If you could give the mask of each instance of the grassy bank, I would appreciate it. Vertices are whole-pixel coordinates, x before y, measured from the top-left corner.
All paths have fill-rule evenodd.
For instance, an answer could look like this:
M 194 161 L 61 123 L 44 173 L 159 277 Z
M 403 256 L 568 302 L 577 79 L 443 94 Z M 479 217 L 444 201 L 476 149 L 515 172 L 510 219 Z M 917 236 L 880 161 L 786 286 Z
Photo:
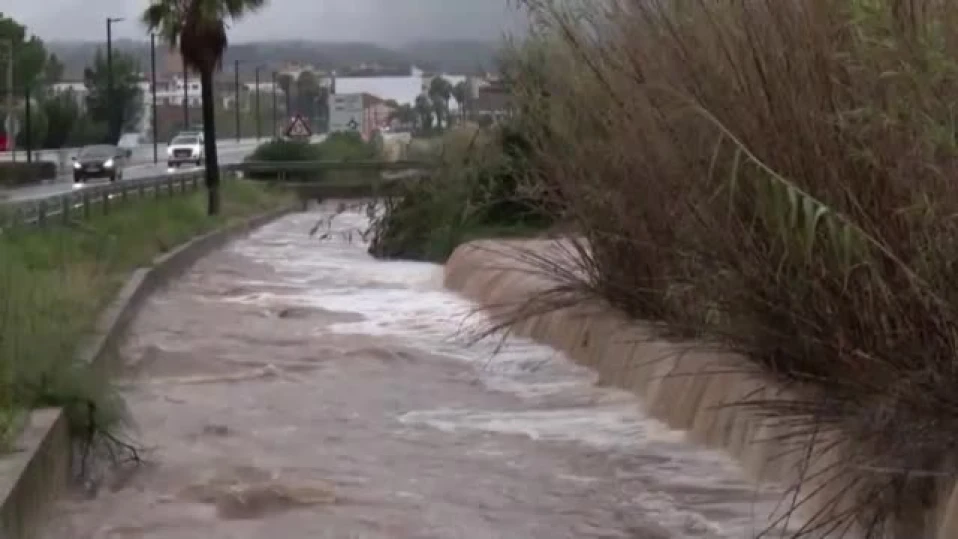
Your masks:
M 206 216 L 205 191 L 171 199 L 138 201 L 112 207 L 111 213 L 67 226 L 55 226 L 40 230 L 28 229 L 5 230 L 0 237 L 0 404 L 0 433 L 16 421 L 17 411 L 46 406 L 66 406 L 75 429 L 110 428 L 120 417 L 121 408 L 105 381 L 94 378 L 85 366 L 74 360 L 80 341 L 92 331 L 100 312 L 113 298 L 133 270 L 149 264 L 154 257 L 198 235 L 229 223 L 292 202 L 287 194 L 244 181 L 225 181 L 222 188 L 223 205 L 221 215 L 211 218 Z
M 958 346 L 958 299 L 954 265 L 958 252 L 958 192 L 953 181 L 958 160 L 954 99 L 958 81 L 958 4 L 923 0 L 656 2 L 586 3 L 566 12 L 559 1 L 527 0 L 538 21 L 535 41 L 512 59 L 510 75 L 536 171 L 534 189 L 558 219 L 573 225 L 582 241 L 575 270 L 558 277 L 573 278 L 581 298 L 599 298 L 667 333 L 739 353 L 769 378 L 798 392 L 798 401 L 749 399 L 741 404 L 804 430 L 835 435 L 856 450 L 829 449 L 836 465 L 816 480 L 837 488 L 842 496 L 809 520 L 809 534 L 855 530 L 863 537 L 921 537 L 930 525 L 923 512 L 946 497 L 958 471 L 952 452 L 958 433 L 955 357 Z M 805 509 L 800 496 L 786 502 L 792 509 Z

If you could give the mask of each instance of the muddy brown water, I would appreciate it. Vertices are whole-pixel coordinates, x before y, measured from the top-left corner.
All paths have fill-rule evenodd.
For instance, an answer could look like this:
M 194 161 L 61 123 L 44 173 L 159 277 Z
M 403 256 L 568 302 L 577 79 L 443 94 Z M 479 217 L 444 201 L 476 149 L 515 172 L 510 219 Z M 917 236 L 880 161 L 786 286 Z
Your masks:
M 470 328 L 483 324 L 469 303 L 441 289 L 441 268 L 428 264 L 373 261 L 353 231 L 365 223 L 363 215 L 348 213 L 333 221 L 333 233 L 321 241 L 307 234 L 322 214 L 323 208 L 279 220 L 203 260 L 179 282 L 153 297 L 135 322 L 122 352 L 128 368 L 124 389 L 146 462 L 139 467 L 115 469 L 61 503 L 46 532 L 46 538 L 267 539 L 365 538 L 559 539 L 564 538 L 749 538 L 765 527 L 780 493 L 756 490 L 721 454 L 694 448 L 679 434 L 646 417 L 632 394 L 595 386 L 595 376 L 546 347 L 513 338 L 495 355 L 497 340 L 469 344 Z

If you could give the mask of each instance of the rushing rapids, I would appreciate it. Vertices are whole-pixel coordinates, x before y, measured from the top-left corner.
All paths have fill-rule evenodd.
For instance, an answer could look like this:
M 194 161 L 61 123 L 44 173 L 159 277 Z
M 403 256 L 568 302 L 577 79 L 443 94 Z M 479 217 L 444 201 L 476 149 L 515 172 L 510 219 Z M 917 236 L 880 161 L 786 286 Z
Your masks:
M 95 485 L 63 503 L 46 536 L 52 538 L 404 538 L 715 538 L 753 537 L 764 528 L 781 492 L 757 490 L 723 454 L 695 447 L 682 434 L 647 416 L 633 393 L 598 385 L 595 374 L 548 347 L 520 338 L 472 340 L 472 329 L 485 323 L 471 303 L 442 288 L 442 268 L 430 264 L 374 261 L 353 232 L 365 224 L 365 216 L 350 212 L 336 218 L 324 240 L 309 237 L 308 231 L 330 206 L 279 220 L 199 262 L 181 281 L 153 297 L 136 320 L 123 350 L 127 368 L 124 389 L 146 462 L 95 477 Z

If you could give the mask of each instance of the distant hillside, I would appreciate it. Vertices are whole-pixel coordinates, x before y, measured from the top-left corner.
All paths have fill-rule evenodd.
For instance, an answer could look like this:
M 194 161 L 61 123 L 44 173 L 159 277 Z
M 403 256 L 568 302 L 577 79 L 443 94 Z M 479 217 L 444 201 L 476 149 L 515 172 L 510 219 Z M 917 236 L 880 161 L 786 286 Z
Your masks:
M 415 59 L 416 64 L 428 69 L 443 71 L 449 73 L 473 73 L 479 71 L 490 71 L 496 69 L 496 58 L 499 47 L 498 42 L 458 40 L 422 40 L 404 44 L 396 49 L 407 58 Z
M 223 65 L 227 68 L 239 59 L 249 72 L 257 65 L 265 66 L 267 71 L 288 62 L 310 64 L 324 70 L 335 69 L 340 71 L 365 64 L 373 64 L 394 69 L 405 70 L 414 65 L 428 71 L 439 71 L 451 74 L 468 74 L 495 67 L 494 61 L 497 45 L 493 42 L 465 41 L 438 41 L 422 40 L 394 48 L 368 43 L 289 41 L 236 43 L 227 49 Z M 49 50 L 57 55 L 65 66 L 65 78 L 80 79 L 84 68 L 91 63 L 97 48 L 103 48 L 105 43 L 53 41 L 45 43 Z M 129 40 L 116 40 L 114 49 L 135 54 L 145 72 L 150 68 L 149 43 Z M 158 69 L 162 71 L 165 67 L 166 44 L 158 44 Z

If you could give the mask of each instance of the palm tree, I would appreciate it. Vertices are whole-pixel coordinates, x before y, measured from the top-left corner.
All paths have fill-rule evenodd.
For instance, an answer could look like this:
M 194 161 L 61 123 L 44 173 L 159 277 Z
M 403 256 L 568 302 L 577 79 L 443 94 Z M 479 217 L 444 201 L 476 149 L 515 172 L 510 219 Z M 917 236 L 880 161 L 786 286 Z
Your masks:
M 416 123 L 419 115 L 414 107 L 408 104 L 396 104 L 392 109 L 389 115 L 390 122 L 397 121 L 400 125 L 405 126 L 411 125 Z
M 428 94 L 435 110 L 436 116 L 437 128 L 441 129 L 448 126 L 448 121 L 449 101 L 452 97 L 453 88 L 450 81 L 440 76 L 431 79 Z
M 414 106 L 415 110 L 418 114 L 420 119 L 420 128 L 424 131 L 430 131 L 433 125 L 433 105 L 429 98 L 424 94 L 419 94 L 416 99 Z
M 219 214 L 220 201 L 219 192 L 219 173 L 216 146 L 214 82 L 214 72 L 220 68 L 223 56 L 228 44 L 226 33 L 227 23 L 236 20 L 264 6 L 267 0 L 156 0 L 144 12 L 141 19 L 147 27 L 167 41 L 172 49 L 178 46 L 185 65 L 200 74 L 204 139 L 206 185 L 208 192 L 208 215 Z
M 452 97 L 456 100 L 459 110 L 460 120 L 464 120 L 466 116 L 466 104 L 469 94 L 468 82 L 464 80 L 459 82 L 452 88 Z

